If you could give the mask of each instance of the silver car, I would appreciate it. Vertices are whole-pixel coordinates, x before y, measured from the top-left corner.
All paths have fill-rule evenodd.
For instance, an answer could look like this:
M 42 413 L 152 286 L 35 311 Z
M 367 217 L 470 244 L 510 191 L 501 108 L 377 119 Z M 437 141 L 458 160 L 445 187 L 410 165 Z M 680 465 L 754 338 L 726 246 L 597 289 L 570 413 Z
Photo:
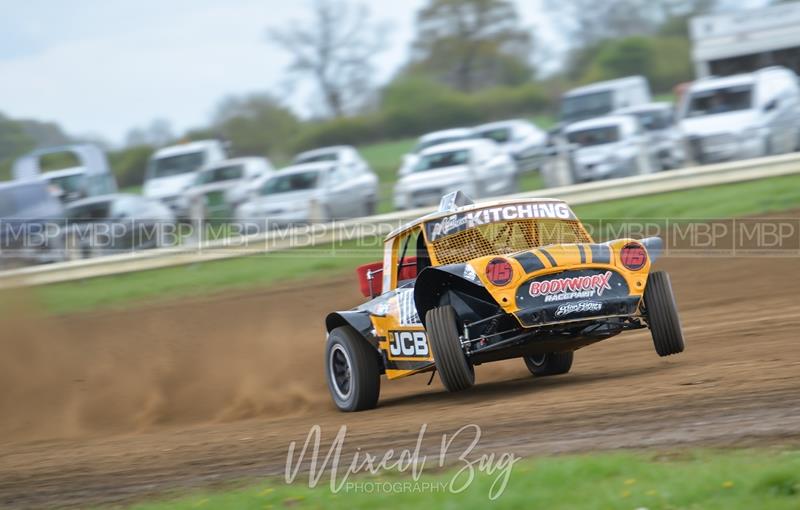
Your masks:
M 332 165 L 328 162 L 318 162 L 298 165 L 286 168 L 267 178 L 259 188 L 253 192 L 247 201 L 237 208 L 235 215 L 238 223 L 254 222 L 258 224 L 267 220 L 271 226 L 280 226 L 366 216 L 374 212 L 378 190 L 378 179 L 373 173 L 348 166 Z
M 648 173 L 654 169 L 650 160 L 651 156 L 648 146 L 649 139 L 636 118 L 632 116 L 617 115 L 598 118 L 579 122 L 569 125 L 564 131 L 571 148 L 571 163 L 574 182 L 585 182 Z
M 264 179 L 274 174 L 274 169 L 270 161 L 265 158 L 255 157 L 245 157 L 221 161 L 207 167 L 198 173 L 194 186 L 186 192 L 189 199 L 191 215 L 193 219 L 230 219 L 236 208 L 248 199 L 250 192 L 255 189 Z
M 67 203 L 87 197 L 116 193 L 117 189 L 116 179 L 112 173 L 105 154 L 101 148 L 91 144 L 76 144 L 45 148 L 36 150 L 18 159 L 14 163 L 12 172 L 16 180 L 39 179 L 46 184 L 50 192 L 64 203 Z M 45 156 L 58 155 L 70 154 L 77 161 L 79 166 L 51 171 L 42 171 L 42 160 Z
M 644 130 L 649 136 L 649 148 L 658 164 L 658 169 L 663 170 L 679 168 L 685 164 L 686 158 L 686 153 L 682 136 L 676 125 L 674 108 L 672 104 L 665 102 L 657 102 L 621 109 L 616 112 L 617 115 L 631 115 L 636 117 Z
M 420 137 L 412 152 L 403 156 L 403 160 L 399 172 L 401 176 L 410 173 L 419 160 L 419 156 L 421 152 L 429 148 L 439 145 L 470 139 L 475 137 L 472 129 L 466 128 L 453 128 L 429 133 Z
M 372 172 L 368 164 L 353 146 L 334 146 L 332 147 L 320 148 L 298 154 L 294 158 L 292 162 L 293 166 L 311 163 L 318 163 L 323 162 L 346 167 L 352 170 L 360 172 Z
M 73 251 L 73 258 L 88 258 L 169 246 L 177 242 L 176 218 L 171 209 L 159 201 L 138 195 L 116 194 L 88 198 L 71 203 L 66 210 L 67 225 L 70 247 Z
M 517 163 L 519 173 L 539 169 L 548 154 L 547 143 L 547 133 L 529 121 L 521 120 L 509 120 L 481 125 L 474 128 L 475 137 L 490 139 L 498 143 Z
M 45 183 L 38 180 L 20 180 L 22 181 L 0 182 L 0 270 L 35 263 L 41 263 L 61 261 L 65 259 L 65 239 L 62 228 L 64 213 L 63 204 L 49 192 Z
M 394 204 L 396 209 L 407 209 L 417 207 L 430 206 L 438 204 L 442 196 L 455 191 L 462 191 L 469 196 L 476 198 L 482 198 L 502 195 L 515 192 L 517 188 L 516 164 L 510 156 L 494 141 L 482 139 L 473 139 L 433 146 L 422 151 L 416 164 L 409 173 L 400 177 L 395 187 L 394 196 Z

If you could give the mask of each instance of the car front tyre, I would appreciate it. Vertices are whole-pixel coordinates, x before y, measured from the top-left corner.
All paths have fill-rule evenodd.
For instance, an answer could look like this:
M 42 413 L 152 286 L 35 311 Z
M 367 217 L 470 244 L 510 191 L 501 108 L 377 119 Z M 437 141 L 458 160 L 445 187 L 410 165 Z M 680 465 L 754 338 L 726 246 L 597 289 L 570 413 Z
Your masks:
M 574 354 L 571 350 L 567 352 L 550 353 L 526 356 L 523 359 L 529 371 L 536 377 L 550 376 L 564 374 L 569 372 L 573 362 Z
M 448 391 L 453 392 L 466 390 L 474 385 L 474 369 L 467 359 L 461 345 L 455 311 L 452 306 L 447 305 L 429 310 L 426 316 L 426 328 L 434 357 L 436 369 L 443 384 Z
M 374 348 L 369 344 L 351 326 L 342 326 L 331 331 L 327 340 L 325 353 L 326 379 L 333 400 L 338 409 L 344 412 L 354 412 L 376 408 L 380 392 L 380 368 L 377 354 Z
M 662 357 L 673 355 L 683 352 L 685 347 L 684 339 L 679 316 L 669 276 L 666 272 L 654 272 L 649 275 L 644 295 L 646 314 L 655 349 L 658 355 Z

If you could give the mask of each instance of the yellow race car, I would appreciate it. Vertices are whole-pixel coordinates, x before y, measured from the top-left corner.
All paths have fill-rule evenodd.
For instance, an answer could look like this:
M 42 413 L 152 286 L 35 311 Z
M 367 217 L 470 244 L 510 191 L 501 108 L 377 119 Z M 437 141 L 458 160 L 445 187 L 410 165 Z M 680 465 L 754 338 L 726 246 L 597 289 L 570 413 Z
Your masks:
M 326 378 L 335 405 L 342 411 L 357 411 L 375 408 L 379 397 L 381 374 L 390 380 L 435 370 L 448 391 L 462 391 L 474 385 L 474 365 L 520 357 L 535 377 L 562 374 L 570 371 L 574 351 L 628 330 L 649 328 L 658 356 L 668 356 L 684 351 L 684 339 L 669 277 L 665 272 L 651 272 L 651 265 L 662 249 L 661 238 L 622 239 L 596 244 L 566 202 L 547 199 L 523 199 L 475 204 L 459 192 L 444 197 L 438 211 L 408 224 L 391 233 L 385 240 L 383 261 L 358 268 L 363 292 L 371 300 L 353 310 L 330 313 L 325 320 L 328 333 L 325 355 Z

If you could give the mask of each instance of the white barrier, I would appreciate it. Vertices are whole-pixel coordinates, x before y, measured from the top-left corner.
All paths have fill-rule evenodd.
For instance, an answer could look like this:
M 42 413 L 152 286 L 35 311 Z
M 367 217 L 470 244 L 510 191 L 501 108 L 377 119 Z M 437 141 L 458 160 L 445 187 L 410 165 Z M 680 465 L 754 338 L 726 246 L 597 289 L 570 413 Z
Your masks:
M 412 220 L 430 212 L 430 207 L 334 223 L 318 229 L 318 233 L 304 242 L 297 243 L 297 237 L 283 232 L 273 232 L 191 246 L 144 251 L 128 254 L 24 268 L 0 273 L 0 289 L 50 284 L 226 259 L 325 243 L 343 237 L 357 227 L 371 225 L 378 234 L 387 234 L 390 226 Z M 800 173 L 800 154 L 786 155 L 663 172 L 647 175 L 520 193 L 506 198 L 550 197 L 562 199 L 573 205 L 579 205 L 721 184 L 741 182 Z

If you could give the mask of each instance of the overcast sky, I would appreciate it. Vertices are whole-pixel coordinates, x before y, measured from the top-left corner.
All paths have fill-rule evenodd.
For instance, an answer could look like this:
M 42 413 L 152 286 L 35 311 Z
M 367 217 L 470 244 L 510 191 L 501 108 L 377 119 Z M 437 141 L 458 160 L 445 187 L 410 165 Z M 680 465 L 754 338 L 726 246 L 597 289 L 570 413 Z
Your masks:
M 0 111 L 12 117 L 56 121 L 72 134 L 94 134 L 119 144 L 130 128 L 149 124 L 155 118 L 167 118 L 177 132 L 206 123 L 219 100 L 226 95 L 268 90 L 280 91 L 288 56 L 266 41 L 266 29 L 308 19 L 308 2 L 303 0 L 67 0 L 0 0 Z M 380 58 L 380 80 L 385 80 L 404 60 L 413 32 L 414 13 L 426 0 L 368 0 L 375 20 L 387 20 L 393 25 L 387 53 Z M 541 0 L 520 0 L 518 4 L 525 24 L 534 27 L 556 51 L 562 45 L 541 10 Z M 302 111 L 309 103 L 301 96 L 291 103 Z

